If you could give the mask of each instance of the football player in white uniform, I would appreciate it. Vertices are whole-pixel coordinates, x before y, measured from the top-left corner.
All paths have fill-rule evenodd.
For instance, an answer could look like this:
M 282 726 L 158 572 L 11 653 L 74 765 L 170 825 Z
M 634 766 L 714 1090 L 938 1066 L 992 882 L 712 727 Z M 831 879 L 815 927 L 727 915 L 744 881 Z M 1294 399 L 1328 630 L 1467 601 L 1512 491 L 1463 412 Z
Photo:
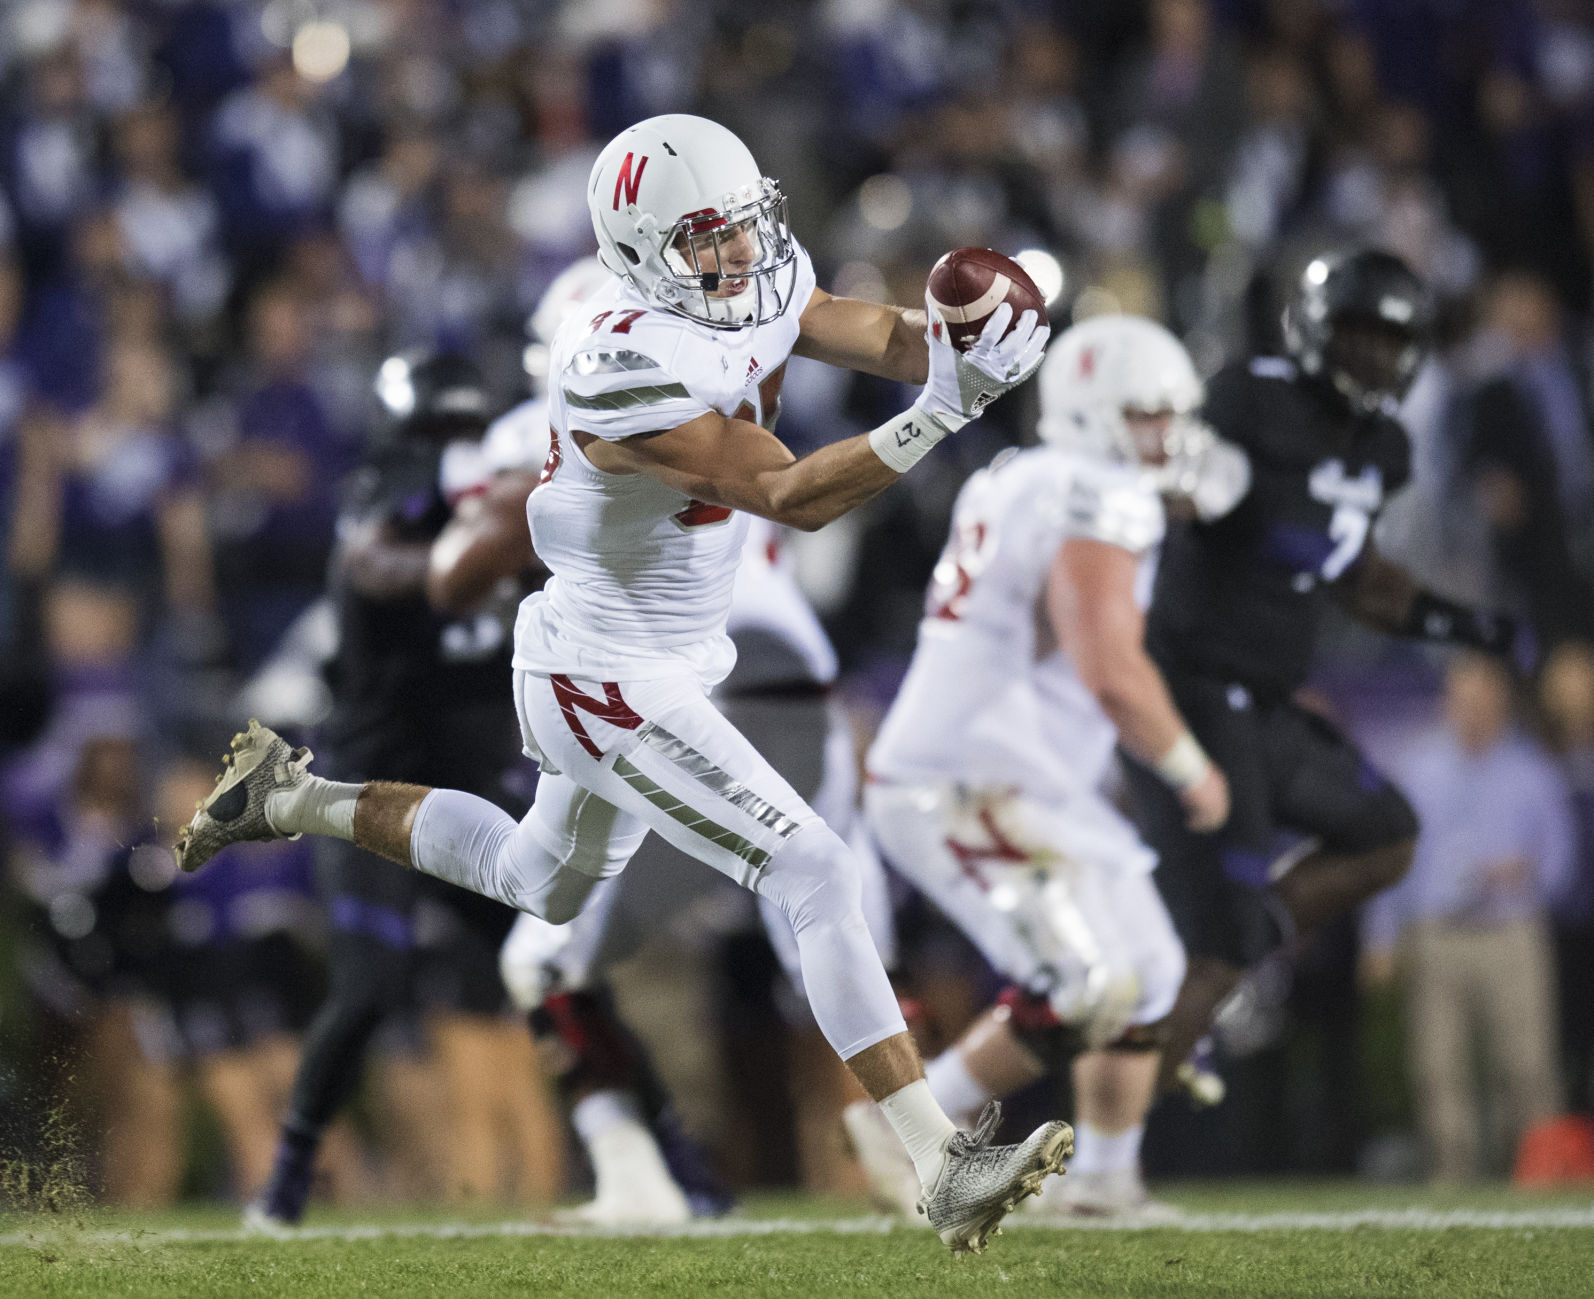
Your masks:
M 632 869 L 601 884 L 574 922 L 556 926 L 524 911 L 503 945 L 499 964 L 511 997 L 542 1031 L 558 1037 L 559 1081 L 595 1175 L 597 1196 L 567 1214 L 574 1221 L 612 1225 L 665 1225 L 686 1220 L 694 1212 L 723 1212 L 731 1201 L 663 1110 L 667 1098 L 651 1076 L 645 1048 L 619 1020 L 605 989 L 606 972 L 701 891 L 701 880 L 674 870 L 653 878 Z M 714 691 L 715 702 L 834 830 L 848 839 L 857 799 L 856 761 L 850 728 L 840 707 L 825 698 L 839 666 L 827 636 L 797 585 L 777 525 L 751 518 L 725 627 L 737 651 L 735 669 Z M 435 604 L 461 616 L 479 608 L 496 584 L 522 575 L 532 557 L 523 502 L 551 450 L 547 399 L 539 394 L 496 419 L 479 443 L 453 443 L 443 469 L 457 502 L 456 516 L 433 546 L 429 591 Z M 530 323 L 533 339 L 549 341 L 560 324 L 608 284 L 609 276 L 595 257 L 575 263 L 550 286 Z M 859 851 L 866 919 L 888 967 L 894 936 L 883 871 L 867 842 Z M 801 990 L 800 960 L 791 927 L 767 899 L 759 899 L 759 913 L 792 987 Z M 648 840 L 632 866 L 675 851 L 656 840 Z
M 731 131 L 703 119 L 669 114 L 624 130 L 598 156 L 587 190 L 602 261 L 617 278 L 590 320 L 567 322 L 551 350 L 553 449 L 527 507 L 534 550 L 554 576 L 522 605 L 517 623 L 514 694 L 527 749 L 544 769 L 532 811 L 518 824 L 484 801 L 455 791 L 383 783 L 337 784 L 309 774 L 308 756 L 256 724 L 235 740 L 232 765 L 179 839 L 179 863 L 194 870 L 229 841 L 309 832 L 338 836 L 556 923 L 572 920 L 599 881 L 621 871 L 649 829 L 777 904 L 796 934 L 806 994 L 823 1034 L 886 1115 L 916 1165 L 930 1224 L 953 1250 L 979 1250 L 1006 1212 L 1060 1166 L 1072 1144 L 1068 1125 L 1050 1122 L 1013 1147 L 990 1143 L 1000 1112 L 990 1109 L 973 1133 L 958 1131 L 933 1098 L 863 916 L 857 869 L 846 846 L 714 707 L 706 692 L 729 671 L 734 654 L 723 629 L 748 514 L 814 530 L 883 491 L 938 442 L 1036 369 L 1047 335 L 1033 314 L 1001 305 L 965 353 L 919 312 L 835 298 L 817 288 L 809 259 L 788 230 L 785 198 Z M 913 406 L 879 428 L 796 459 L 764 426 L 775 416 L 783 364 L 792 352 L 925 387 Z
M 1159 1061 L 1154 1026 L 1171 1008 L 1184 972 L 1184 952 L 1151 878 L 1155 857 L 1103 792 L 1117 742 L 1156 768 L 1180 791 L 1192 826 L 1207 830 L 1223 823 L 1229 807 L 1225 779 L 1194 742 L 1142 644 L 1142 610 L 1165 521 L 1163 495 L 1193 488 L 1203 509 L 1242 463 L 1197 420 L 1203 388 L 1182 345 L 1160 325 L 1130 316 L 1102 316 L 1078 324 L 1059 337 L 1041 370 L 1041 447 L 1004 455 L 965 484 L 954 510 L 951 535 L 934 573 L 913 662 L 869 755 L 865 814 L 883 854 L 954 921 L 1013 984 L 996 1005 L 927 1069 L 932 1090 L 951 1114 L 965 1113 L 1063 1066 L 1072 1053 L 1078 1150 L 1066 1183 L 1043 1198 L 1097 1211 L 1143 1207 L 1138 1144 Z M 870 1105 L 849 1109 L 848 1123 L 883 1195 L 900 1185 L 900 1158 L 881 1147 Z

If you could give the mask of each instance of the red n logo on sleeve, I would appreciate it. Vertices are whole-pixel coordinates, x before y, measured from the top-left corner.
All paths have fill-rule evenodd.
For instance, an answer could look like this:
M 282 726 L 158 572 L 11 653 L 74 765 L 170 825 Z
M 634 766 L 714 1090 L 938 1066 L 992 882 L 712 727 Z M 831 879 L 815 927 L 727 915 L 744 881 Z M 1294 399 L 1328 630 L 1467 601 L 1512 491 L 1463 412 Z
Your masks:
M 615 212 L 620 210 L 622 191 L 627 205 L 636 203 L 641 179 L 648 159 L 645 155 L 636 165 L 633 175 L 633 160 L 635 156 L 633 152 L 627 152 L 618 172 L 613 204 Z

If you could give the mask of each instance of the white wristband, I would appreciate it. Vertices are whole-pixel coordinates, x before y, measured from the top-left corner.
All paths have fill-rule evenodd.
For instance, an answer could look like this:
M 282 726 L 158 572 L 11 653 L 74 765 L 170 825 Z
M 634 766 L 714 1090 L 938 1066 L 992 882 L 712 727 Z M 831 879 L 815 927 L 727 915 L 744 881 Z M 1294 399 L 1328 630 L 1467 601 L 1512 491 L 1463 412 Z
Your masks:
M 1194 786 L 1206 777 L 1213 765 L 1210 759 L 1192 734 L 1186 730 L 1156 763 L 1154 769 L 1162 780 L 1174 789 L 1182 792 Z
M 939 418 L 928 415 L 915 405 L 868 433 L 871 447 L 883 462 L 898 473 L 905 473 L 935 445 L 953 431 Z

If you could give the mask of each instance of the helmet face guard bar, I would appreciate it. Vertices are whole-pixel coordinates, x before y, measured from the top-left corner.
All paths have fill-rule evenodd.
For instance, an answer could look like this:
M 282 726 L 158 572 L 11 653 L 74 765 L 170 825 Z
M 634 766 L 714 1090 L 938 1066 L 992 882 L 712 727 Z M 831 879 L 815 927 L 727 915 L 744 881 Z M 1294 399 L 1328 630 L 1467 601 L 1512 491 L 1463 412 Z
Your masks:
M 721 211 L 711 208 L 684 215 L 663 237 L 661 251 L 664 273 L 659 292 L 673 310 L 714 328 L 733 328 L 772 322 L 788 308 L 795 285 L 796 251 L 787 216 L 787 201 L 775 181 L 763 178 L 758 196 Z M 747 281 L 744 289 L 732 295 L 715 296 L 727 282 Z
M 1168 496 L 1189 496 L 1198 484 L 1204 456 L 1217 439 L 1213 429 L 1193 413 L 1178 413 L 1173 420 L 1162 442 L 1168 459 L 1160 466 L 1148 468 L 1149 479 L 1159 493 Z

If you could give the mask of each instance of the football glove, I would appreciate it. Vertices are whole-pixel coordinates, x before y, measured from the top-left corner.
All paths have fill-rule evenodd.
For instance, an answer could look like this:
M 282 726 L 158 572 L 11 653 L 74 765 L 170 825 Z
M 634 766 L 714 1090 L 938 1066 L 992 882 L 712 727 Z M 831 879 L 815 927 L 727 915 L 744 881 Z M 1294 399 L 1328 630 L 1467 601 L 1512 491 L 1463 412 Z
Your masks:
M 927 297 L 929 361 L 929 378 L 914 407 L 952 432 L 980 414 L 993 400 L 1027 380 L 1040 365 L 1050 332 L 1033 311 L 1024 311 L 1009 334 L 1008 327 L 1013 320 L 1013 307 L 1005 301 L 995 309 L 973 346 L 963 353 L 954 347 L 943 321 Z

